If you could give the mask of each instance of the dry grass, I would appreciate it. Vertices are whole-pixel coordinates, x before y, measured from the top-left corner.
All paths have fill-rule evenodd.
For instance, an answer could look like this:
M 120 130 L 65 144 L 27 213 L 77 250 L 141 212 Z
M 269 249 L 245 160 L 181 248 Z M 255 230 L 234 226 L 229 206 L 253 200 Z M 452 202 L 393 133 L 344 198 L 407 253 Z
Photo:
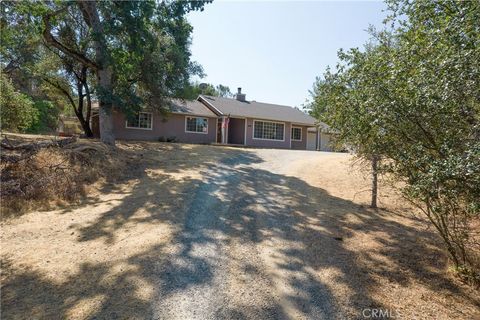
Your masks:
M 40 210 L 46 210 L 75 203 L 81 200 L 94 185 L 98 186 L 107 181 L 114 181 L 119 178 L 125 170 L 127 163 L 119 150 L 111 150 L 97 141 L 81 140 L 62 148 L 54 147 L 43 148 L 34 152 L 26 152 L 2 150 L 3 154 L 8 152 L 21 157 L 21 161 L 13 162 L 1 162 L 1 195 L 2 199 L 1 206 L 2 219 L 20 215 L 33 209 Z M 14 144 L 44 140 L 48 137 L 25 135 L 9 136 L 9 141 Z
M 439 237 L 422 219 L 411 215 L 412 211 L 391 188 L 380 187 L 380 210 L 369 210 L 368 179 L 352 165 L 347 154 L 243 149 L 181 144 L 120 142 L 115 154 L 105 154 L 105 166 L 110 160 L 112 168 L 125 168 L 122 179 L 110 179 L 119 172 L 96 169 L 104 177 L 94 176 L 95 186 L 86 190 L 86 197 L 77 205 L 44 212 L 33 212 L 2 222 L 1 242 L 2 274 L 2 318 L 64 318 L 75 319 L 98 318 L 142 319 L 147 318 L 172 318 L 170 311 L 180 319 L 184 310 L 202 311 L 192 307 L 215 285 L 216 277 L 225 272 L 217 296 L 228 302 L 224 310 L 235 309 L 229 318 L 268 318 L 268 314 L 301 316 L 310 308 L 327 308 L 338 318 L 361 318 L 361 308 L 383 307 L 398 311 L 403 319 L 480 319 L 480 303 L 478 291 L 459 282 L 448 273 L 448 262 Z M 201 248 L 219 248 L 211 259 L 202 255 Z M 206 209 L 211 220 L 190 222 Z

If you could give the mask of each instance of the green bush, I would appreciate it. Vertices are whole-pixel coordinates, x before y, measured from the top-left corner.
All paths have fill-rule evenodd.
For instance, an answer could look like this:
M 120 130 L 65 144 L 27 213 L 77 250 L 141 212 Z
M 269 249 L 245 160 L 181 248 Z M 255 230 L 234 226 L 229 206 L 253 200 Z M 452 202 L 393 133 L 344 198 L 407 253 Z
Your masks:
M 38 116 L 35 122 L 34 121 L 27 131 L 33 133 L 40 133 L 53 132 L 57 130 L 60 114 L 60 110 L 50 101 L 41 100 L 34 103 L 34 108 L 37 110 Z
M 36 122 L 38 118 L 38 111 L 34 106 L 33 101 L 27 96 L 16 91 L 15 90 L 10 80 L 8 79 L 2 74 L 0 77 L 0 121 L 1 131 L 6 130 L 16 132 L 22 132 L 26 130 Z
M 365 159 L 371 159 L 376 156 L 383 160 L 380 172 L 390 173 L 401 182 L 403 194 L 422 211 L 441 236 L 456 270 L 462 278 L 473 283 L 479 283 L 480 277 L 480 117 L 480 72 L 479 19 L 480 5 L 478 1 L 420 1 L 390 0 L 386 2 L 393 11 L 389 18 L 403 26 L 393 30 L 380 31 L 370 30 L 373 37 L 364 50 L 354 49 L 339 52 L 340 61 L 334 70 L 326 70 L 323 79 L 318 79 L 313 91 L 312 114 L 338 130 L 340 141 L 352 147 L 359 156 Z

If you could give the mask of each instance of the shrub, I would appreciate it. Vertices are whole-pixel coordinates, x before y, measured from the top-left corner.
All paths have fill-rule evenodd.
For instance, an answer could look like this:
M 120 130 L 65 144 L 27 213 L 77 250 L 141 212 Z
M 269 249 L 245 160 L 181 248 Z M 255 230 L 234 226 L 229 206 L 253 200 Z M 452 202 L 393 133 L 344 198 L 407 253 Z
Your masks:
M 31 99 L 27 96 L 16 91 L 15 90 L 10 80 L 8 79 L 2 74 L 0 77 L 0 117 L 1 129 L 16 132 L 23 132 L 35 123 L 38 118 L 38 112 Z
M 28 132 L 35 133 L 41 133 L 54 132 L 57 130 L 59 121 L 60 111 L 52 102 L 43 100 L 35 102 L 33 106 L 37 111 L 38 117 L 27 130 Z
M 340 141 L 352 146 L 359 157 L 367 159 L 378 157 L 383 160 L 380 170 L 391 174 L 404 184 L 403 194 L 422 211 L 437 230 L 443 241 L 457 272 L 465 279 L 474 283 L 480 280 L 480 148 L 480 69 L 475 61 L 480 61 L 478 14 L 480 7 L 479 2 L 390 0 L 389 5 L 393 11 L 391 19 L 403 26 L 396 29 L 379 32 L 371 30 L 373 37 L 364 50 L 354 49 L 339 52 L 340 61 L 335 71 L 327 70 L 323 79 L 318 79 L 313 92 L 314 99 L 312 113 L 339 130 Z

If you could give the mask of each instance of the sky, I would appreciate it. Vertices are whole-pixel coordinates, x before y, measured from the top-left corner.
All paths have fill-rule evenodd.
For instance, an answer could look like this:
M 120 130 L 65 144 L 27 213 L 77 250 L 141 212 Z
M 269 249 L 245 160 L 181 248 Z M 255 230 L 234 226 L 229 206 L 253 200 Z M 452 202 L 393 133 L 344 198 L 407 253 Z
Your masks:
M 191 50 L 193 60 L 201 64 L 207 76 L 199 82 L 228 85 L 233 93 L 240 87 L 249 100 L 300 107 L 307 99 L 316 77 L 322 75 L 328 65 L 335 67 L 337 60 L 337 51 L 342 48 L 362 47 L 369 38 L 366 29 L 371 25 L 381 28 L 383 20 L 386 16 L 384 3 L 368 1 L 311 1 L 307 2 L 291 1 L 217 1 L 206 5 L 203 12 L 191 12 L 188 18 L 194 28 Z

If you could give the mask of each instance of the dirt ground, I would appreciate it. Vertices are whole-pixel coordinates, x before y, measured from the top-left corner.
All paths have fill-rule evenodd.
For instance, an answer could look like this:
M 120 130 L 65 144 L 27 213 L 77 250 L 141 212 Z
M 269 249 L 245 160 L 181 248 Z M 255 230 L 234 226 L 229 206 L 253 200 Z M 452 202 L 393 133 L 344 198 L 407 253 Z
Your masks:
M 388 188 L 381 186 L 379 211 L 368 210 L 368 180 L 355 168 L 351 168 L 351 155 L 320 152 L 231 148 L 212 146 L 157 143 L 118 143 L 133 164 L 125 181 L 117 184 L 103 184 L 79 205 L 46 212 L 34 212 L 3 222 L 1 226 L 1 319 L 353 319 L 372 318 L 373 312 L 380 309 L 396 319 L 480 319 L 480 294 L 452 278 L 447 269 L 447 261 L 435 232 Z

